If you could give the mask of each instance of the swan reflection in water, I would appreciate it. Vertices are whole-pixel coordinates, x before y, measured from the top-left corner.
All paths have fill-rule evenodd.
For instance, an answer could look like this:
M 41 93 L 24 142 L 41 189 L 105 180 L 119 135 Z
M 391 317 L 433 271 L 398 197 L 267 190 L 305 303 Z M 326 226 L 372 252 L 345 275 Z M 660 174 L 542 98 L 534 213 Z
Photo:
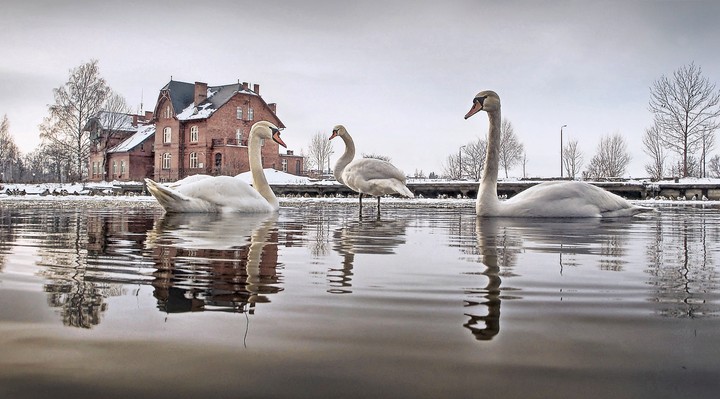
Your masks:
M 574 260 L 576 255 L 600 255 L 600 269 L 621 270 L 625 248 L 623 236 L 627 234 L 628 224 L 633 222 L 627 220 L 571 219 L 505 218 L 477 217 L 476 222 L 476 231 L 478 250 L 481 262 L 485 268 L 480 274 L 487 278 L 487 284 L 479 289 L 465 291 L 468 296 L 465 302 L 467 321 L 463 326 L 469 329 L 477 340 L 492 340 L 500 331 L 500 309 L 502 299 L 514 299 L 520 296 L 507 294 L 517 289 L 507 287 L 501 288 L 503 277 L 512 277 L 520 253 L 545 253 L 558 254 L 558 274 L 562 274 L 564 267 L 577 264 Z M 481 306 L 486 308 L 483 313 L 476 309 Z
M 279 284 L 281 279 L 277 272 L 278 254 L 277 214 L 211 214 L 185 213 L 185 214 L 165 214 L 148 234 L 146 248 L 152 251 L 152 256 L 156 263 L 155 279 L 152 284 L 155 288 L 154 294 L 158 301 L 158 308 L 168 313 L 196 311 L 219 311 L 244 312 L 248 306 L 248 313 L 253 313 L 257 302 L 269 302 L 267 295 L 283 291 Z
M 406 242 L 405 233 L 408 222 L 404 220 L 386 220 L 375 219 L 363 221 L 351 221 L 334 231 L 333 235 L 334 241 L 333 249 L 343 257 L 341 268 L 332 268 L 328 271 L 330 288 L 327 292 L 334 293 L 351 293 L 353 270 L 353 265 L 355 261 L 355 255 L 364 254 L 386 255 L 395 253 L 395 248 Z

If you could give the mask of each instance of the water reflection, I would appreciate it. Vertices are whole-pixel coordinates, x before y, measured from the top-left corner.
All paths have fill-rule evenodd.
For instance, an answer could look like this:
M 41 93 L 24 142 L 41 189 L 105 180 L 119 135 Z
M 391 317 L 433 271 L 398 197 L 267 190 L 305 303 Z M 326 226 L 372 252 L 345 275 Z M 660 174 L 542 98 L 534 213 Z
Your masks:
M 151 282 L 159 309 L 168 313 L 207 311 L 253 312 L 257 303 L 269 302 L 268 296 L 282 291 L 280 275 L 278 271 L 278 245 L 277 214 L 265 215 L 181 214 L 169 214 L 158 220 L 154 228 L 148 232 L 146 247 L 150 251 L 156 270 L 152 274 L 155 279 Z
M 333 249 L 342 256 L 342 262 L 340 268 L 329 268 L 328 277 L 331 288 L 327 292 L 334 293 L 351 293 L 353 270 L 353 265 L 356 255 L 363 254 L 389 255 L 395 253 L 395 248 L 405 243 L 405 231 L 408 223 L 406 219 L 392 220 L 369 219 L 364 221 L 362 219 L 358 221 L 349 221 L 334 231 L 333 236 Z
M 546 253 L 558 255 L 558 273 L 562 275 L 564 268 L 579 265 L 577 257 L 584 255 L 596 255 L 599 260 L 599 267 L 604 270 L 621 271 L 624 261 L 626 237 L 629 232 L 629 221 L 573 220 L 554 220 L 511 218 L 477 218 L 476 223 L 477 244 L 481 262 L 485 269 L 479 273 L 487 278 L 487 284 L 482 288 L 466 291 L 467 298 L 465 304 L 467 310 L 465 314 L 469 319 L 463 326 L 469 329 L 477 340 L 490 340 L 500 332 L 500 313 L 501 299 L 517 298 L 519 294 L 518 290 L 508 287 L 501 288 L 502 281 L 501 277 L 513 277 L 520 254 Z M 516 292 L 511 297 L 510 292 Z

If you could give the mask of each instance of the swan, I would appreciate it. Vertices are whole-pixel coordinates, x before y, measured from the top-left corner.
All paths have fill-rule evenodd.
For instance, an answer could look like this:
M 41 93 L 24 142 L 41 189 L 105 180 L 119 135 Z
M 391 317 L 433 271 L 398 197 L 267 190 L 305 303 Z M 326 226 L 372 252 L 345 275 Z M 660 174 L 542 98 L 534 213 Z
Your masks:
M 465 116 L 466 120 L 480 111 L 486 111 L 489 119 L 489 129 L 485 165 L 477 196 L 476 209 L 477 216 L 504 217 L 598 217 L 603 218 L 632 216 L 653 209 L 634 205 L 621 197 L 589 183 L 574 181 L 559 181 L 542 183 L 529 188 L 507 200 L 499 201 L 497 194 L 501 115 L 500 97 L 493 91 L 482 91 L 476 95 L 471 108 Z
M 380 200 L 382 195 L 397 194 L 405 197 L 414 198 L 414 194 L 405 186 L 406 180 L 405 175 L 397 168 L 389 162 L 373 158 L 364 158 L 353 160 L 355 153 L 354 141 L 343 125 L 337 125 L 333 129 L 330 140 L 339 136 L 345 143 L 345 151 L 336 163 L 333 174 L 338 181 L 359 194 L 360 209 L 362 209 L 362 195 L 369 195 L 376 196 L 378 201 L 378 216 L 380 212 Z
M 248 142 L 249 163 L 253 181 L 252 186 L 238 177 L 226 176 L 192 175 L 169 185 L 162 184 L 146 178 L 147 188 L 167 212 L 175 213 L 196 212 L 224 212 L 228 211 L 254 213 L 265 213 L 279 210 L 279 203 L 268 183 L 263 171 L 261 157 L 261 139 L 272 139 L 280 145 L 286 147 L 280 136 L 279 128 L 267 121 L 259 121 L 254 124 L 250 131 Z

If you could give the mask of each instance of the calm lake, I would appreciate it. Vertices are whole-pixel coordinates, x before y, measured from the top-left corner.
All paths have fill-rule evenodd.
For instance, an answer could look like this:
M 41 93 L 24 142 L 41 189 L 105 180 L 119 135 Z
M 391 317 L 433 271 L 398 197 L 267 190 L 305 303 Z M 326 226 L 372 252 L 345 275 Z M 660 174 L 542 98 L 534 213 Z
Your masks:
M 283 200 L 278 215 L 167 215 L 151 200 L 87 200 L 0 199 L 0 397 L 5 398 L 491 398 L 716 398 L 720 393 L 720 207 L 717 203 L 653 204 L 660 212 L 619 221 L 476 219 L 473 201 L 384 200 L 381 219 L 375 217 L 373 200 L 367 202 L 361 219 L 355 200 Z

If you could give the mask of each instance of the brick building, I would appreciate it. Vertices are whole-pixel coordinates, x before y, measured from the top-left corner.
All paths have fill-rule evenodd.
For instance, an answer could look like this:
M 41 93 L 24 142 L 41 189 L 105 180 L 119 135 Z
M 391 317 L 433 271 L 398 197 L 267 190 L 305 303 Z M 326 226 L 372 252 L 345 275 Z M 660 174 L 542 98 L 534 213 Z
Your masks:
M 156 132 L 154 140 L 155 158 L 153 178 L 158 181 L 174 181 L 193 174 L 235 175 L 249 170 L 247 141 L 250 129 L 256 121 L 263 120 L 273 123 L 280 128 L 285 127 L 276 114 L 276 104 L 267 102 L 260 96 L 259 85 L 255 84 L 251 89 L 247 82 L 220 86 L 209 86 L 203 82 L 188 83 L 171 80 L 160 92 L 154 111 Z M 301 174 L 303 170 L 303 157 L 293 155 L 292 151 L 281 155 L 277 143 L 267 140 L 262 147 L 262 167 L 286 171 L 295 174 Z
M 89 180 L 94 182 L 118 180 L 125 181 L 142 181 L 143 178 L 152 176 L 152 169 L 154 154 L 152 146 L 155 129 L 151 122 L 153 113 L 147 112 L 143 115 L 136 115 L 103 111 L 89 120 L 84 129 L 90 132 Z
M 146 112 L 144 116 L 102 112 L 88 123 L 85 129 L 90 131 L 91 144 L 89 181 L 142 181 L 146 176 L 162 182 L 175 181 L 194 174 L 224 175 L 234 176 L 249 170 L 247 141 L 251 126 L 259 120 L 269 121 L 281 128 L 285 127 L 276 114 L 276 103 L 267 104 L 260 95 L 259 86 L 242 83 L 219 86 L 210 86 L 201 82 L 189 83 L 172 80 L 161 89 L 153 112 Z M 264 142 L 262 150 L 262 163 L 264 168 L 271 168 L 297 175 L 304 174 L 304 157 L 296 155 L 289 149 L 282 155 L 276 142 L 269 140 Z

